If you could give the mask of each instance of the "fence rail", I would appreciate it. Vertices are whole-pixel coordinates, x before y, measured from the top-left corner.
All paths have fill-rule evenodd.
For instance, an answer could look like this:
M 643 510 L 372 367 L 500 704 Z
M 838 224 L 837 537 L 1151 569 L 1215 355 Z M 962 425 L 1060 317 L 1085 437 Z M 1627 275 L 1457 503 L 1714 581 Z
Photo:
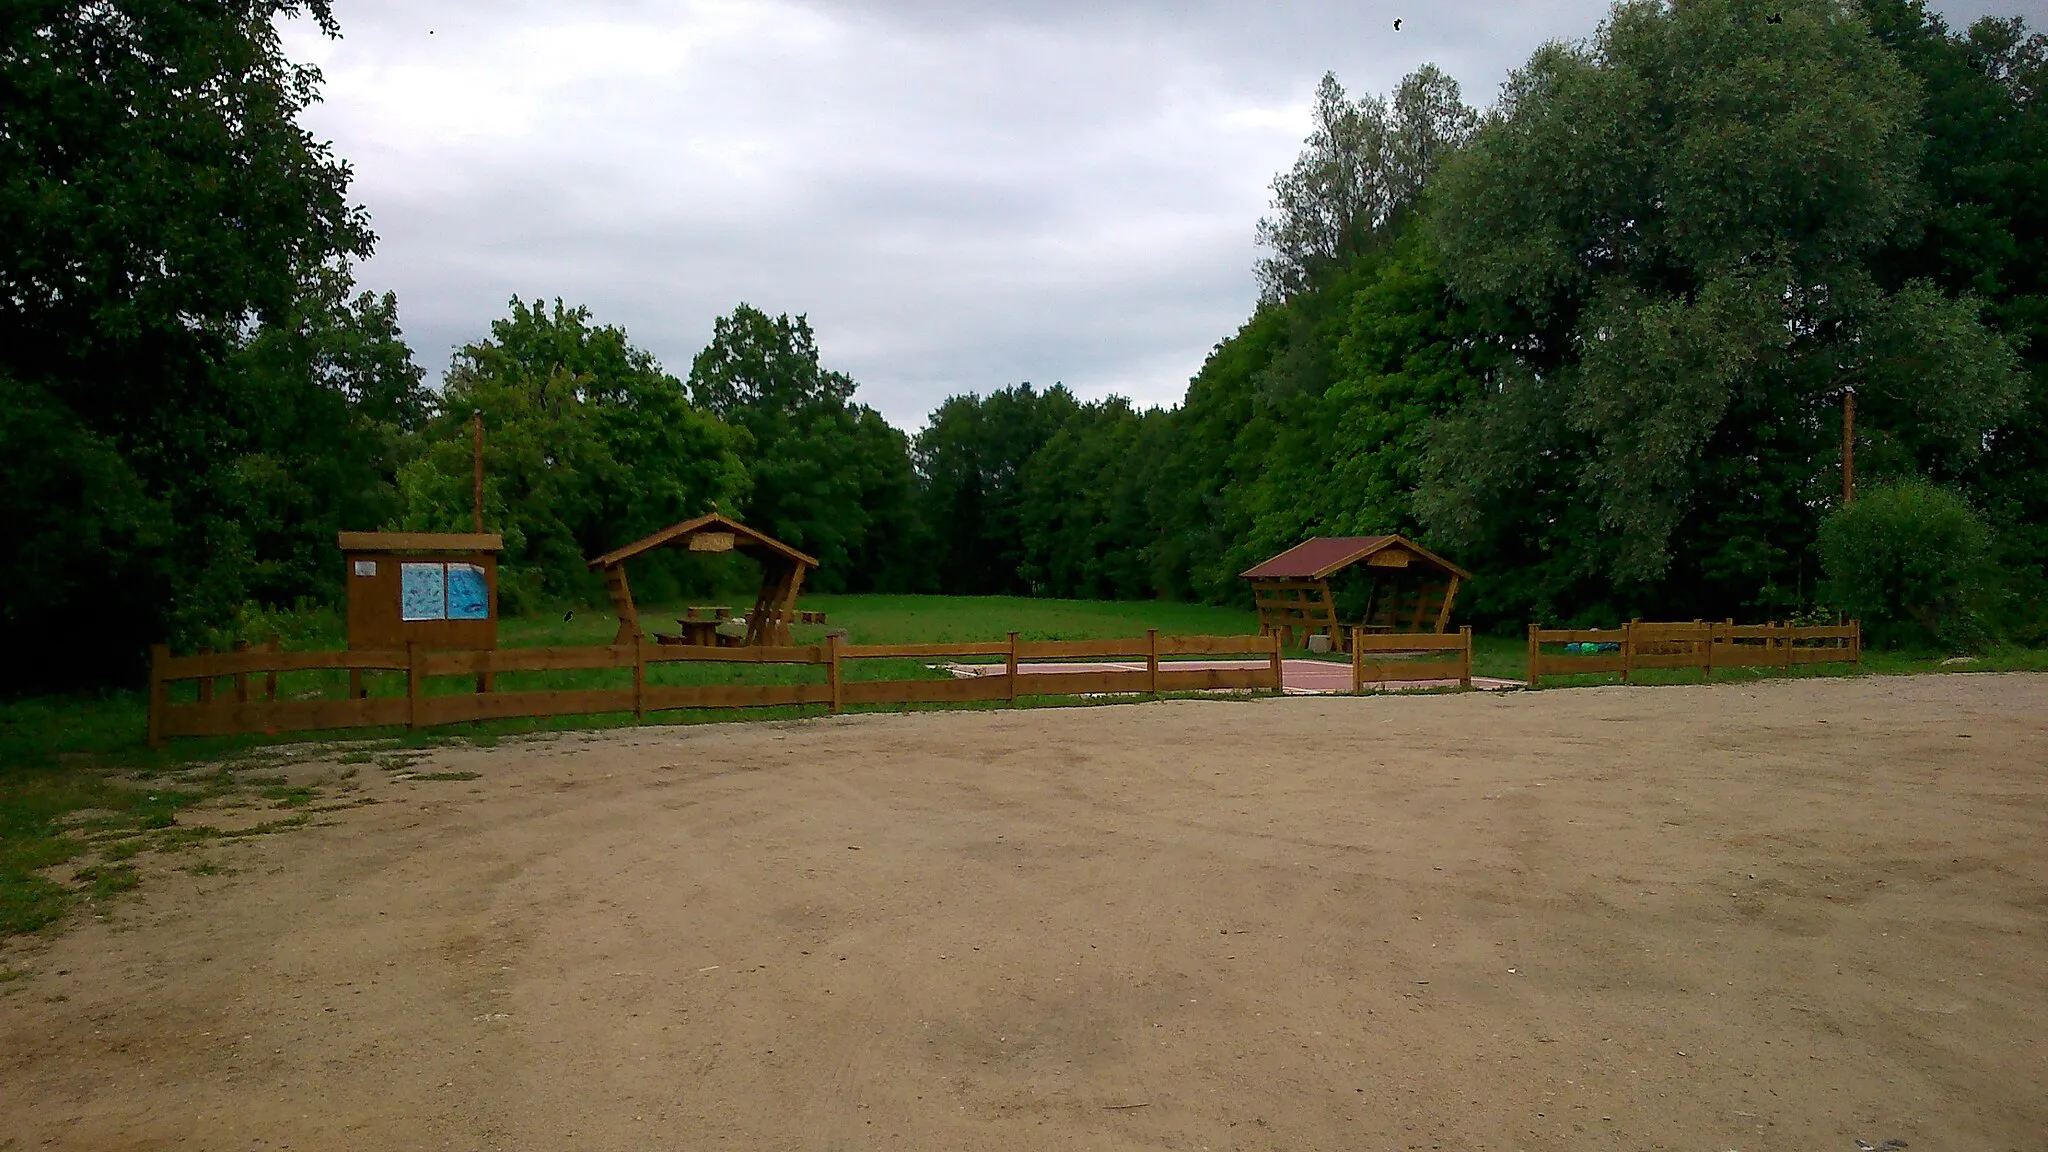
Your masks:
M 1615 629 L 1546 629 L 1533 624 L 1529 627 L 1527 681 L 1535 687 L 1543 676 L 1620 673 L 1624 680 L 1632 679 L 1636 671 L 1655 669 L 1698 669 L 1709 678 L 1716 668 L 1783 668 L 1822 663 L 1861 663 L 1861 623 L 1811 627 L 1777 623 L 1738 626 L 1732 622 L 1633 622 Z M 1546 647 L 1566 646 L 1565 652 L 1545 651 Z
M 280 652 L 275 645 L 176 657 L 163 645 L 153 649 L 149 695 L 148 743 L 157 748 L 166 738 L 394 726 L 417 728 L 492 719 L 629 712 L 641 720 L 651 711 L 825 704 L 834 713 L 849 705 L 1014 700 L 1032 696 L 1177 692 L 1225 689 L 1279 691 L 1283 678 L 1277 637 L 1161 636 L 1155 631 L 1142 638 L 1098 641 L 1008 641 L 962 644 L 847 645 L 834 637 L 819 645 L 730 647 L 634 644 L 434 652 L 414 646 L 394 651 Z M 781 684 L 650 685 L 648 668 L 671 663 L 763 664 L 821 668 L 824 682 Z M 846 669 L 866 659 L 1001 658 L 1001 674 L 943 679 L 847 679 Z M 496 684 L 503 673 L 629 670 L 631 686 L 502 690 Z M 347 697 L 342 699 L 279 699 L 277 672 L 347 671 Z M 1248 654 L 1265 658 L 1256 667 L 1178 668 L 1167 657 Z M 401 696 L 370 697 L 362 690 L 364 672 L 403 672 L 407 691 Z M 1020 668 L 1019 661 L 1101 660 L 1107 658 L 1144 661 L 1139 668 L 1049 667 Z M 452 677 L 474 678 L 475 692 L 429 693 L 429 680 Z M 172 700 L 171 684 L 197 681 L 196 700 Z M 233 678 L 230 698 L 216 699 L 219 680 Z M 266 678 L 252 695 L 250 676 Z
M 1406 683 L 1456 680 L 1461 687 L 1470 688 L 1472 675 L 1472 631 L 1469 625 L 1452 634 L 1421 633 L 1407 634 L 1374 633 L 1354 628 L 1352 635 L 1352 692 L 1363 692 L 1367 684 Z

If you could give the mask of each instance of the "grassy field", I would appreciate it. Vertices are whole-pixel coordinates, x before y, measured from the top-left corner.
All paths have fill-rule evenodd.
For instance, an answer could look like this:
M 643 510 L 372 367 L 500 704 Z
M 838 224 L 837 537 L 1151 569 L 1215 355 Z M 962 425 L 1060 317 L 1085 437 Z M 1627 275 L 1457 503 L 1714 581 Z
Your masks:
M 295 809 L 322 799 L 317 793 L 290 790 L 265 773 L 265 748 L 304 742 L 304 736 L 190 739 L 155 753 L 145 748 L 146 706 L 141 692 L 0 700 L 0 937 L 53 923 L 78 902 L 107 898 L 136 881 L 125 861 L 139 851 L 177 849 L 230 833 L 181 822 L 180 812 L 211 798 Z M 804 597 L 802 607 L 826 612 L 829 624 L 798 627 L 792 637 L 799 644 L 818 643 L 829 629 L 843 629 L 852 643 L 1000 641 L 1013 631 L 1026 640 L 1126 638 L 1155 629 L 1167 635 L 1255 634 L 1258 622 L 1249 610 L 1189 604 L 1088 602 L 999 597 L 844 595 Z M 1822 664 L 1792 671 L 1730 670 L 1715 674 L 1717 682 L 1769 677 L 1948 671 L 2048 670 L 2048 650 L 1991 650 L 1960 662 L 1935 654 L 1867 652 L 1862 668 Z M 454 740 L 483 744 L 524 733 L 632 723 L 627 715 L 510 720 L 418 733 L 399 731 L 349 733 L 353 758 L 402 760 L 408 747 Z M 582 610 L 503 621 L 503 647 L 610 643 L 617 621 L 607 610 Z M 786 682 L 823 675 L 813 667 L 673 664 L 649 671 L 654 683 Z M 1512 680 L 1524 676 L 1525 642 L 1520 636 L 1480 636 L 1475 643 L 1475 673 Z M 524 673 L 500 677 L 502 689 L 627 686 L 629 672 Z M 341 621 L 330 613 L 282 620 L 286 648 L 341 648 Z M 790 718 L 816 709 L 780 708 L 663 713 L 658 723 Z M 948 675 L 915 660 L 875 660 L 847 666 L 851 680 Z M 298 673 L 281 678 L 281 696 L 340 695 L 344 680 L 339 673 Z M 1698 671 L 1670 671 L 1639 675 L 1641 683 L 1698 683 Z M 682 608 L 678 605 L 642 608 L 645 625 L 662 629 Z M 369 678 L 372 694 L 403 694 L 403 677 L 387 673 Z M 1545 678 L 1545 689 L 1614 682 L 1611 676 Z M 259 823 L 258 832 L 286 830 L 308 818 L 302 811 Z M 432 692 L 472 690 L 453 678 L 429 686 Z

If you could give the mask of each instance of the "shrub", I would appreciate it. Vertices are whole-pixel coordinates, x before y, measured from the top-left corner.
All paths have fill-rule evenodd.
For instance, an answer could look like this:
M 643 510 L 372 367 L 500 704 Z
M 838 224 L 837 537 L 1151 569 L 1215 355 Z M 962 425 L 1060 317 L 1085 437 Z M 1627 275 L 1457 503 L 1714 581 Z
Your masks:
M 1863 622 L 1870 641 L 1878 646 L 1969 646 L 1984 639 L 1980 611 L 1992 536 L 1986 521 L 1955 492 L 1918 480 L 1873 487 L 1850 505 L 1835 510 L 1822 522 L 1817 543 L 1827 581 L 1822 593 L 1828 603 Z

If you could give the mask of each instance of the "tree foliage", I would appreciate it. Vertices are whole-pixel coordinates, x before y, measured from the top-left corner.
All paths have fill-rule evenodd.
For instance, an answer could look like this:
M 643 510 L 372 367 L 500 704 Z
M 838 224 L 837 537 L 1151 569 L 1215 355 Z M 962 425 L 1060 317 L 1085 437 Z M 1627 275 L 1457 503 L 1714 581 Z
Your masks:
M 1848 506 L 1833 510 L 1819 528 L 1818 547 L 1827 580 L 1825 598 L 1832 606 L 1862 621 L 1871 639 L 1879 644 L 1966 645 L 1980 639 L 1979 603 L 1991 541 L 1989 525 L 1966 501 L 1953 492 L 1917 479 L 1873 487 Z
M 1548 45 L 1510 79 L 1500 104 L 1438 180 L 1430 221 L 1447 280 L 1477 311 L 1500 358 L 1482 392 L 1436 430 L 1420 495 L 1425 520 L 1445 541 L 1490 567 L 1547 572 L 1528 596 L 1529 611 L 1617 611 L 1625 602 L 1706 614 L 1784 610 L 1800 596 L 1796 573 L 1831 476 L 1837 409 L 1846 386 L 1870 395 L 1869 432 L 1896 449 L 1896 469 L 1932 472 L 1971 459 L 2019 398 L 2012 347 L 1978 320 L 1978 303 L 1915 281 L 1889 291 L 1876 280 L 1872 258 L 1922 204 L 1916 82 L 1853 12 L 1825 0 L 1788 4 L 1695 0 L 1689 3 L 1621 3 L 1588 45 Z

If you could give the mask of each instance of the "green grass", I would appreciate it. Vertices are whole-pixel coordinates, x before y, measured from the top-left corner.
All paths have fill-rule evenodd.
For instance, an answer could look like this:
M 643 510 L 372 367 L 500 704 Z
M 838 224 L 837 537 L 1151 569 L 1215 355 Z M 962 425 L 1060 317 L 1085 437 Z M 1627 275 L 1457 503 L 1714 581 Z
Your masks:
M 305 827 L 319 793 L 276 776 L 243 775 L 205 766 L 257 751 L 265 745 L 304 741 L 304 734 L 178 740 L 160 753 L 145 749 L 146 704 L 138 691 L 0 701 L 0 936 L 44 929 L 82 901 L 105 900 L 141 879 L 130 861 L 144 854 Z M 1013 631 L 1026 640 L 1077 640 L 1137 637 L 1154 628 L 1167 635 L 1244 635 L 1258 631 L 1250 610 L 1154 602 L 1117 603 L 998 597 L 840 595 L 803 597 L 802 608 L 827 612 L 829 625 L 796 627 L 792 639 L 798 644 L 820 643 L 828 630 L 845 630 L 851 643 L 928 643 L 1000 641 Z M 400 730 L 352 732 L 342 763 L 410 773 L 426 746 L 453 741 L 485 746 L 520 734 L 632 725 L 630 713 L 508 720 L 415 733 Z M 1961 665 L 1943 665 L 1944 653 L 1866 652 L 1863 666 L 1816 665 L 1789 671 L 1727 670 L 1714 674 L 1716 683 L 1766 678 L 1959 671 L 2048 670 L 2048 650 L 1992 649 Z M 502 621 L 499 636 L 503 647 L 609 644 L 618 626 L 608 610 L 587 609 Z M 816 667 L 690 663 L 653 666 L 649 682 L 659 685 L 822 681 L 825 670 Z M 230 791 L 297 814 L 234 831 L 180 824 L 180 811 Z M 1523 679 L 1526 640 L 1516 635 L 1476 637 L 1473 670 L 1481 676 Z M 604 671 L 502 675 L 500 690 L 630 686 L 630 672 Z M 819 712 L 814 706 L 660 713 L 653 721 L 678 724 L 791 718 Z M 848 679 L 943 678 L 923 660 L 856 661 L 844 669 Z M 280 676 L 280 698 L 337 697 L 347 681 L 342 673 L 307 672 Z M 287 632 L 287 647 L 334 645 L 338 622 Z M 373 695 L 403 695 L 403 675 L 375 673 L 366 679 Z M 1697 671 L 1649 671 L 1638 676 L 1639 683 L 1697 683 Z M 643 623 L 664 631 L 682 605 L 643 607 Z M 1545 678 L 1544 688 L 1616 682 L 1613 675 Z M 428 682 L 430 693 L 471 692 L 472 682 L 453 676 Z M 426 772 L 413 779 L 460 781 L 474 773 Z M 1023 706 L 1062 706 L 1101 700 L 1033 699 Z M 218 866 L 204 862 L 184 866 L 194 874 L 213 875 Z M 912 706 L 917 710 L 994 706 L 941 704 Z

